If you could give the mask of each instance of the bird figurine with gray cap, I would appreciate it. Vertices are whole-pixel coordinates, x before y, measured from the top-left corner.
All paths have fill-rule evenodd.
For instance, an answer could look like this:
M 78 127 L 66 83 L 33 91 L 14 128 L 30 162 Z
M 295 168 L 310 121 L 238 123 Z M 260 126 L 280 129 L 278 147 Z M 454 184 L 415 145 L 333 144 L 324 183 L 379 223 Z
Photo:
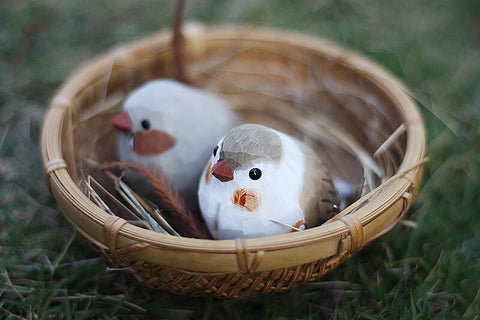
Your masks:
M 244 124 L 233 128 L 222 138 L 214 148 L 212 157 L 205 167 L 198 189 L 199 204 L 204 219 L 212 235 L 217 239 L 251 238 L 281 234 L 317 226 L 329 218 L 338 200 L 337 193 L 320 158 L 305 144 L 290 136 L 265 126 L 254 124 Z
M 113 127 L 119 130 L 117 150 L 120 161 L 142 163 L 148 166 L 153 165 L 179 190 L 183 197 L 188 198 L 196 195 L 198 180 L 211 151 L 211 147 L 222 134 L 239 123 L 239 119 L 229 106 L 217 96 L 170 79 L 156 79 L 148 82 L 131 92 L 127 97 L 123 106 L 123 111 L 114 117 L 111 122 Z M 126 178 L 132 182 L 134 187 L 144 192 L 145 181 L 142 176 L 127 172 Z

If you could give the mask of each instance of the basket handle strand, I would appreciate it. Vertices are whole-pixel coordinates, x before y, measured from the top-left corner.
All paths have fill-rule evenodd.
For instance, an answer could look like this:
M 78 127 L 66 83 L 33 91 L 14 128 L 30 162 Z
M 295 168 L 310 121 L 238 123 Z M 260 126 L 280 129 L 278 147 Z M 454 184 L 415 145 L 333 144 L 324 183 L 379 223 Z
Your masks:
M 184 38 L 182 30 L 183 17 L 183 13 L 185 4 L 185 0 L 177 0 L 177 4 L 175 12 L 173 28 L 172 44 L 174 64 L 177 80 L 186 84 L 190 84 L 191 82 L 188 78 L 185 72 L 184 46 Z

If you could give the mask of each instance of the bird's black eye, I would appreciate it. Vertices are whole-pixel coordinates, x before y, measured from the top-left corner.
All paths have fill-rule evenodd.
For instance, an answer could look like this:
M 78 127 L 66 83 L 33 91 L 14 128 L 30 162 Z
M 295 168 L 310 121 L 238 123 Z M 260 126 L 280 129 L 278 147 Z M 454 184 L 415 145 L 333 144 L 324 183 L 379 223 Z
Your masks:
M 262 175 L 262 171 L 261 170 L 257 168 L 254 168 L 249 171 L 249 176 L 252 180 L 256 180 L 260 179 L 261 175 Z
M 216 147 L 213 149 L 213 156 L 215 157 L 217 153 L 219 147 L 218 146 L 214 146 Z
M 145 119 L 141 121 L 141 125 L 143 129 L 148 130 L 150 129 L 151 125 L 150 121 L 146 119 Z

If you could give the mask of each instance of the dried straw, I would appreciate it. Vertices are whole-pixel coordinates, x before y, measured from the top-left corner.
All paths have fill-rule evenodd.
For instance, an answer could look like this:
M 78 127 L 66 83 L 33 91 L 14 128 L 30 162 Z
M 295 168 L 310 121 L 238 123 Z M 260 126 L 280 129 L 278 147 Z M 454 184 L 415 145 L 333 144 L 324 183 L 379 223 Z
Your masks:
M 147 182 L 151 184 L 153 191 L 158 197 L 157 199 L 161 201 L 161 206 L 168 214 L 173 219 L 178 219 L 176 230 L 183 230 L 182 235 L 202 239 L 209 239 L 213 238 L 209 234 L 199 214 L 195 214 L 190 210 L 187 209 L 184 201 L 177 190 L 170 186 L 162 172 L 157 173 L 155 168 L 150 169 L 144 165 L 128 162 L 111 161 L 104 164 L 99 167 L 100 170 L 104 170 L 119 169 L 124 170 L 129 169 L 141 174 L 145 177 Z M 157 223 L 164 224 L 167 229 L 173 230 L 173 228 L 150 208 L 149 213 L 145 212 L 145 208 L 151 207 L 130 188 L 116 177 L 114 177 L 118 186 L 122 188 L 121 192 L 130 194 L 129 201 L 132 207 L 137 208 L 139 214 L 147 220 L 153 219 L 155 222 L 154 216 L 158 219 Z M 112 173 L 107 171 L 107 175 L 112 177 Z M 163 233 L 168 233 L 165 229 Z M 172 233 L 178 234 L 176 231 Z

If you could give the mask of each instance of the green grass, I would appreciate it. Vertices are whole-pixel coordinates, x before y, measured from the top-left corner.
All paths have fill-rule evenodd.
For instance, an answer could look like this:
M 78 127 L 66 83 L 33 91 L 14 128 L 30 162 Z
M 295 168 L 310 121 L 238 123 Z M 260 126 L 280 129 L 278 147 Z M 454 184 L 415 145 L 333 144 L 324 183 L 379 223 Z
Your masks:
M 44 111 L 51 96 L 68 75 L 84 61 L 117 44 L 141 37 L 172 24 L 173 1 L 19 1 L 8 0 L 0 2 L 0 319 L 47 319 L 54 318 L 77 319 L 107 318 L 128 319 L 154 318 L 191 319 L 411 319 L 478 319 L 480 311 L 480 21 L 480 3 L 476 1 L 305 1 L 189 1 L 185 18 L 210 24 L 225 23 L 241 23 L 295 30 L 327 38 L 364 54 L 385 67 L 401 79 L 419 99 L 428 130 L 429 162 L 426 167 L 421 191 L 408 217 L 418 223 L 416 228 L 399 225 L 324 278 L 285 293 L 230 301 L 173 296 L 148 289 L 143 285 L 124 278 L 122 273 L 106 269 L 103 261 L 72 230 L 51 198 L 44 184 L 38 143 Z

